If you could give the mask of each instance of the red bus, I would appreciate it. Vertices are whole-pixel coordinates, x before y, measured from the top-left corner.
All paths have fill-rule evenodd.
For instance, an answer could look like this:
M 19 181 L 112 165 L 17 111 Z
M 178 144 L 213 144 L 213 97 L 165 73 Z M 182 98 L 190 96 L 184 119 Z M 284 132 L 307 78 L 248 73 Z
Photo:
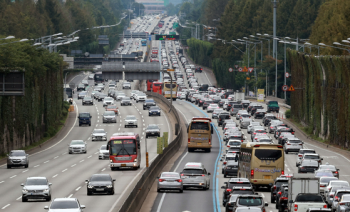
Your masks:
M 153 92 L 157 93 L 162 95 L 162 91 L 163 83 L 158 81 L 157 82 L 153 82 L 152 89 Z
M 121 167 L 136 169 L 140 168 L 141 159 L 140 144 L 140 138 L 138 134 L 131 132 L 124 133 L 114 133 L 111 137 L 107 144 L 107 150 L 109 150 L 109 154 L 110 164 L 111 170 L 117 170 Z
M 147 80 L 147 91 L 152 91 L 152 83 L 158 80 Z

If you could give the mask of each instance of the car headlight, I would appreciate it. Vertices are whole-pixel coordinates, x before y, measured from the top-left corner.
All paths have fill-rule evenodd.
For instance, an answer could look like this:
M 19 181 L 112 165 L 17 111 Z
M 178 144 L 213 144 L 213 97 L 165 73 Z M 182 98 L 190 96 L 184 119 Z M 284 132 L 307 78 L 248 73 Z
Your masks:
M 24 193 L 25 193 L 29 192 L 25 189 L 22 189 L 23 194 Z
M 45 194 L 46 193 L 49 192 L 49 189 L 44 189 Z
M 110 160 L 111 163 L 114 161 Z
M 69 147 L 69 149 L 73 149 L 73 147 Z
M 137 162 L 137 159 L 135 157 L 134 162 Z
M 107 188 L 112 188 L 114 186 L 110 185 L 107 185 Z
M 95 186 L 89 185 L 88 184 L 88 188 L 90 188 L 90 189 L 94 187 Z

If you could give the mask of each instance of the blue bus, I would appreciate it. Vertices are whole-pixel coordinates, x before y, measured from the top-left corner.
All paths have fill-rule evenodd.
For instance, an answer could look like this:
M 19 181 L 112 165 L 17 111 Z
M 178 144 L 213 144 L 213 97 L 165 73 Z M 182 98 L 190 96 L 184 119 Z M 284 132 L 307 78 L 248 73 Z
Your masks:
M 147 46 L 147 40 L 146 39 L 142 39 L 141 42 L 142 46 Z

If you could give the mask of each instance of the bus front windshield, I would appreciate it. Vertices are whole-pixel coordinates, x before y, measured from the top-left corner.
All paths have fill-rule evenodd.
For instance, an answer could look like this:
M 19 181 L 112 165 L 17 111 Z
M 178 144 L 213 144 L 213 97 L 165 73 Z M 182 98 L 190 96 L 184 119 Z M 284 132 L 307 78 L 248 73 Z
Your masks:
M 165 87 L 169 89 L 172 87 L 174 90 L 175 87 L 176 89 L 176 84 L 172 84 L 172 85 L 171 87 L 171 84 L 165 84 Z
M 132 155 L 136 154 L 136 144 L 135 140 L 112 140 L 114 141 L 110 141 L 111 151 L 111 155 L 117 156 L 120 155 Z

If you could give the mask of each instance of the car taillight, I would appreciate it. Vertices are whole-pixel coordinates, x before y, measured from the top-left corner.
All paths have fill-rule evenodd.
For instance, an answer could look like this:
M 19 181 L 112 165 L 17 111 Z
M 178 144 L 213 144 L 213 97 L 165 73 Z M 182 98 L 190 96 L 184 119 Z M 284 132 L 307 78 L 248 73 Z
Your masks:
M 227 162 L 225 161 L 223 163 L 225 166 Z
M 209 139 L 209 146 L 211 143 L 211 139 Z
M 330 194 L 330 197 L 333 198 L 335 196 L 332 194 Z
M 320 185 L 320 187 L 327 187 L 324 185 Z
M 338 174 L 338 171 L 335 171 L 337 172 L 333 172 L 336 174 Z
M 323 208 L 327 208 L 327 205 L 324 205 Z M 343 204 L 345 204 L 344 202 Z
M 231 147 L 229 145 L 226 147 Z
M 179 180 L 175 180 L 178 182 L 182 182 L 182 179 L 177 179 Z
M 337 196 L 335 196 L 335 200 L 339 200 L 339 197 Z
M 294 135 L 294 132 L 291 133 Z
M 240 141 L 243 142 L 243 140 Z
M 280 200 L 288 200 L 288 197 L 281 197 Z
M 283 171 L 282 169 L 281 174 L 284 175 L 284 170 Z
M 274 127 L 269 127 L 272 129 Z
M 281 195 L 281 192 L 278 192 L 279 195 Z
M 163 179 L 159 179 L 159 183 L 160 182 L 166 181 Z
M 287 145 L 292 145 L 289 143 L 287 143 Z
M 226 189 L 226 192 L 231 192 L 232 190 L 233 189 L 228 189 L 230 188 Z
M 273 187 L 273 190 L 277 190 L 275 189 L 277 188 L 275 184 Z
M 301 153 L 300 155 L 299 153 L 298 157 L 302 157 Z
M 190 143 L 190 138 L 188 138 L 188 143 Z
M 253 134 L 256 135 L 256 133 Z
M 251 169 L 251 178 L 255 177 L 254 176 L 254 171 L 255 170 Z
M 296 204 L 294 204 L 294 211 L 298 211 L 298 205 Z
M 345 203 L 338 203 L 341 205 L 345 205 Z M 325 207 L 324 206 L 324 208 L 325 208 Z

